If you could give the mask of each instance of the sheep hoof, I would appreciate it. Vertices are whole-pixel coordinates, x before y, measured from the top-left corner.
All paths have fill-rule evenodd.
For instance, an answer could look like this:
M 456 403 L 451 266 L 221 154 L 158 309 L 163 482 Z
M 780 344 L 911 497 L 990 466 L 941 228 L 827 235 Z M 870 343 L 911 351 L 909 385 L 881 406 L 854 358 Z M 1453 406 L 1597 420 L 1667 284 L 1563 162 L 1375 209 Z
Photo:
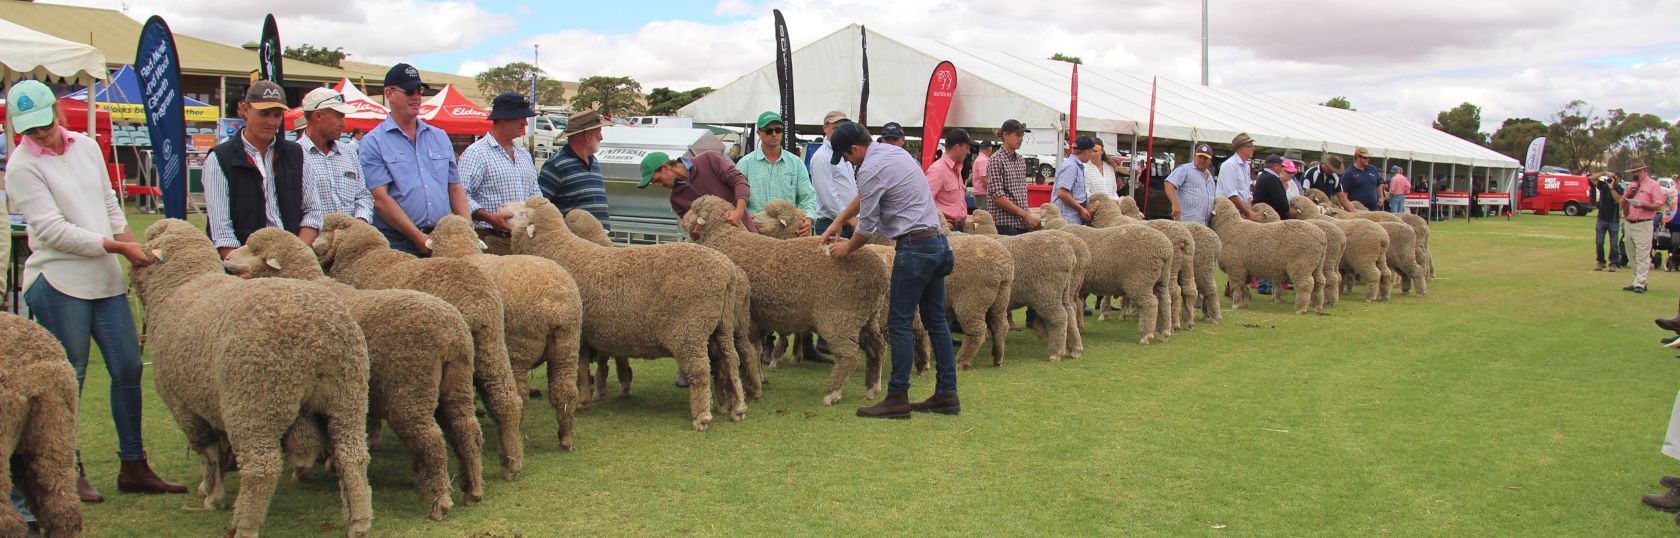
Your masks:
M 876 386 L 867 388 L 863 396 L 863 400 L 868 401 L 872 400 L 879 394 L 880 390 L 880 386 Z
M 446 519 L 449 512 L 452 507 L 451 501 L 446 497 L 435 503 L 427 517 L 433 521 L 442 521 Z
M 483 496 L 481 491 L 474 492 L 472 491 L 463 491 L 463 506 L 477 506 L 482 500 Z
M 1059 355 L 1052 355 L 1048 358 L 1049 362 L 1058 362 L 1061 360 Z
M 967 370 L 970 366 L 970 364 L 958 364 L 957 366 L 957 370 L 959 371 L 963 371 Z
M 504 480 L 510 482 L 517 481 L 519 475 L 519 471 L 505 470 L 503 476 Z
M 739 409 L 731 413 L 730 418 L 731 422 L 740 422 L 744 421 L 746 414 L 744 409 Z
M 841 394 L 839 390 L 836 390 L 823 397 L 822 402 L 824 406 L 831 406 L 841 400 Z
M 1149 346 L 1153 339 L 1153 335 L 1148 335 L 1150 336 L 1145 336 L 1140 339 L 1140 346 Z
M 1102 314 L 1098 316 L 1096 321 L 1101 322 L 1105 322 L 1107 319 L 1107 314 Z
M 712 419 L 710 411 L 702 414 L 693 421 L 693 429 L 696 431 L 705 431 L 707 430 Z

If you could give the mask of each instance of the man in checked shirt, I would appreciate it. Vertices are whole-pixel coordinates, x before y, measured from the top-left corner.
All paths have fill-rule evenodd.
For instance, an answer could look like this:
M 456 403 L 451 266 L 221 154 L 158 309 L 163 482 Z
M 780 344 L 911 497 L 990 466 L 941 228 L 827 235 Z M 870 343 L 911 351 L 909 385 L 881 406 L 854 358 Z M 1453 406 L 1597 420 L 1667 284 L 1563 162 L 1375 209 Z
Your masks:
M 532 158 L 526 149 L 513 143 L 513 139 L 524 135 L 527 118 L 536 115 L 525 96 L 515 92 L 505 92 L 494 98 L 490 115 L 492 126 L 490 133 L 464 150 L 460 158 L 460 172 L 473 220 L 487 254 L 511 255 L 510 232 L 505 220 L 514 215 L 499 212 L 502 204 L 542 195 L 537 183 L 537 171 Z
M 303 150 L 303 180 L 315 183 L 322 213 L 344 213 L 371 223 L 373 213 L 373 199 L 365 184 L 355 145 L 339 143 L 345 116 L 357 110 L 347 104 L 341 94 L 331 88 L 318 88 L 308 93 L 304 98 L 302 107 L 307 123 L 304 137 L 298 141 Z

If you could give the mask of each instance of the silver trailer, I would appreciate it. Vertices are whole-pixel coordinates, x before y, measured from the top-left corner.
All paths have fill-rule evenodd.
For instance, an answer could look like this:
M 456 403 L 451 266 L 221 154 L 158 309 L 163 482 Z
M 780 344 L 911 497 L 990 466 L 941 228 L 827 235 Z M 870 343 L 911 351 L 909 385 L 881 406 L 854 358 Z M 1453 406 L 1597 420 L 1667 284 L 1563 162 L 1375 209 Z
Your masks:
M 645 189 L 635 188 L 641 179 L 639 164 L 651 152 L 663 152 L 672 158 L 691 157 L 705 151 L 725 152 L 726 146 L 710 130 L 695 128 L 665 128 L 610 126 L 602 129 L 603 137 L 597 157 L 603 175 L 608 201 L 612 241 L 619 244 L 653 244 L 688 240 L 686 234 L 682 233 L 669 201 L 670 190 L 652 185 Z

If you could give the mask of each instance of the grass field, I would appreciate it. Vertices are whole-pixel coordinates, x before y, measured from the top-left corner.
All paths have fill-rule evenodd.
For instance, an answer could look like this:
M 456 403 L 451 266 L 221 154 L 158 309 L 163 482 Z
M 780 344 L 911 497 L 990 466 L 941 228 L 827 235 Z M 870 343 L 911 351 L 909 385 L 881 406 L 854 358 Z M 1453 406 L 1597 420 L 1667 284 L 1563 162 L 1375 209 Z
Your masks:
M 635 396 L 610 400 L 578 415 L 577 451 L 558 451 L 552 408 L 533 399 L 524 422 L 528 460 L 519 482 L 502 482 L 491 445 L 484 450 L 488 484 L 483 505 L 457 508 L 444 523 L 425 520 L 405 451 L 388 430 L 372 467 L 377 535 L 491 537 L 579 535 L 1168 535 L 1631 536 L 1675 533 L 1673 518 L 1638 503 L 1662 474 L 1680 474 L 1680 465 L 1659 452 L 1676 389 L 1680 363 L 1659 346 L 1651 318 L 1673 314 L 1680 275 L 1655 272 L 1645 296 L 1621 291 L 1633 274 L 1592 272 L 1591 219 L 1523 216 L 1519 218 L 1435 223 L 1432 244 L 1439 276 L 1425 299 L 1398 295 L 1389 303 L 1344 302 L 1324 315 L 1294 316 L 1291 305 L 1263 302 L 1146 348 L 1136 346 L 1136 322 L 1088 323 L 1084 359 L 1045 363 L 1043 343 L 1027 332 L 1012 333 L 1005 367 L 980 366 L 959 376 L 964 413 L 956 417 L 918 415 L 910 421 L 868 421 L 852 416 L 863 388 L 860 371 L 834 408 L 818 403 L 827 367 L 809 364 L 769 372 L 772 383 L 742 423 L 716 422 L 708 433 L 689 431 L 685 391 L 672 387 L 673 361 L 637 361 Z M 81 413 L 81 442 L 88 470 L 108 501 L 84 507 L 90 536 L 217 536 L 229 528 L 230 512 L 184 512 L 195 496 L 131 496 L 116 492 L 116 441 L 107 406 L 108 377 L 97 364 L 91 368 Z M 281 483 L 262 532 L 266 536 L 342 536 L 336 481 L 320 472 L 303 484 Z M 197 484 L 197 462 L 147 380 L 146 438 L 154 469 L 175 482 Z M 913 400 L 932 393 L 932 376 L 914 378 Z M 493 423 L 485 420 L 486 441 L 494 444 Z

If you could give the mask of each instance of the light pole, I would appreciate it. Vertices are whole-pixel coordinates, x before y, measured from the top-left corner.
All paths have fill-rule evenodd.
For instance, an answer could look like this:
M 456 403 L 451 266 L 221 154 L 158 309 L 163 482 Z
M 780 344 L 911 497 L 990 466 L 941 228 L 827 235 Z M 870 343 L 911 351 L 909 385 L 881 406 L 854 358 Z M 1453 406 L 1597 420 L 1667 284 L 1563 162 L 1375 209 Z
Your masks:
M 1209 85 L 1209 35 L 1208 0 L 1202 0 L 1202 72 L 1202 77 L 1201 81 L 1204 86 Z

